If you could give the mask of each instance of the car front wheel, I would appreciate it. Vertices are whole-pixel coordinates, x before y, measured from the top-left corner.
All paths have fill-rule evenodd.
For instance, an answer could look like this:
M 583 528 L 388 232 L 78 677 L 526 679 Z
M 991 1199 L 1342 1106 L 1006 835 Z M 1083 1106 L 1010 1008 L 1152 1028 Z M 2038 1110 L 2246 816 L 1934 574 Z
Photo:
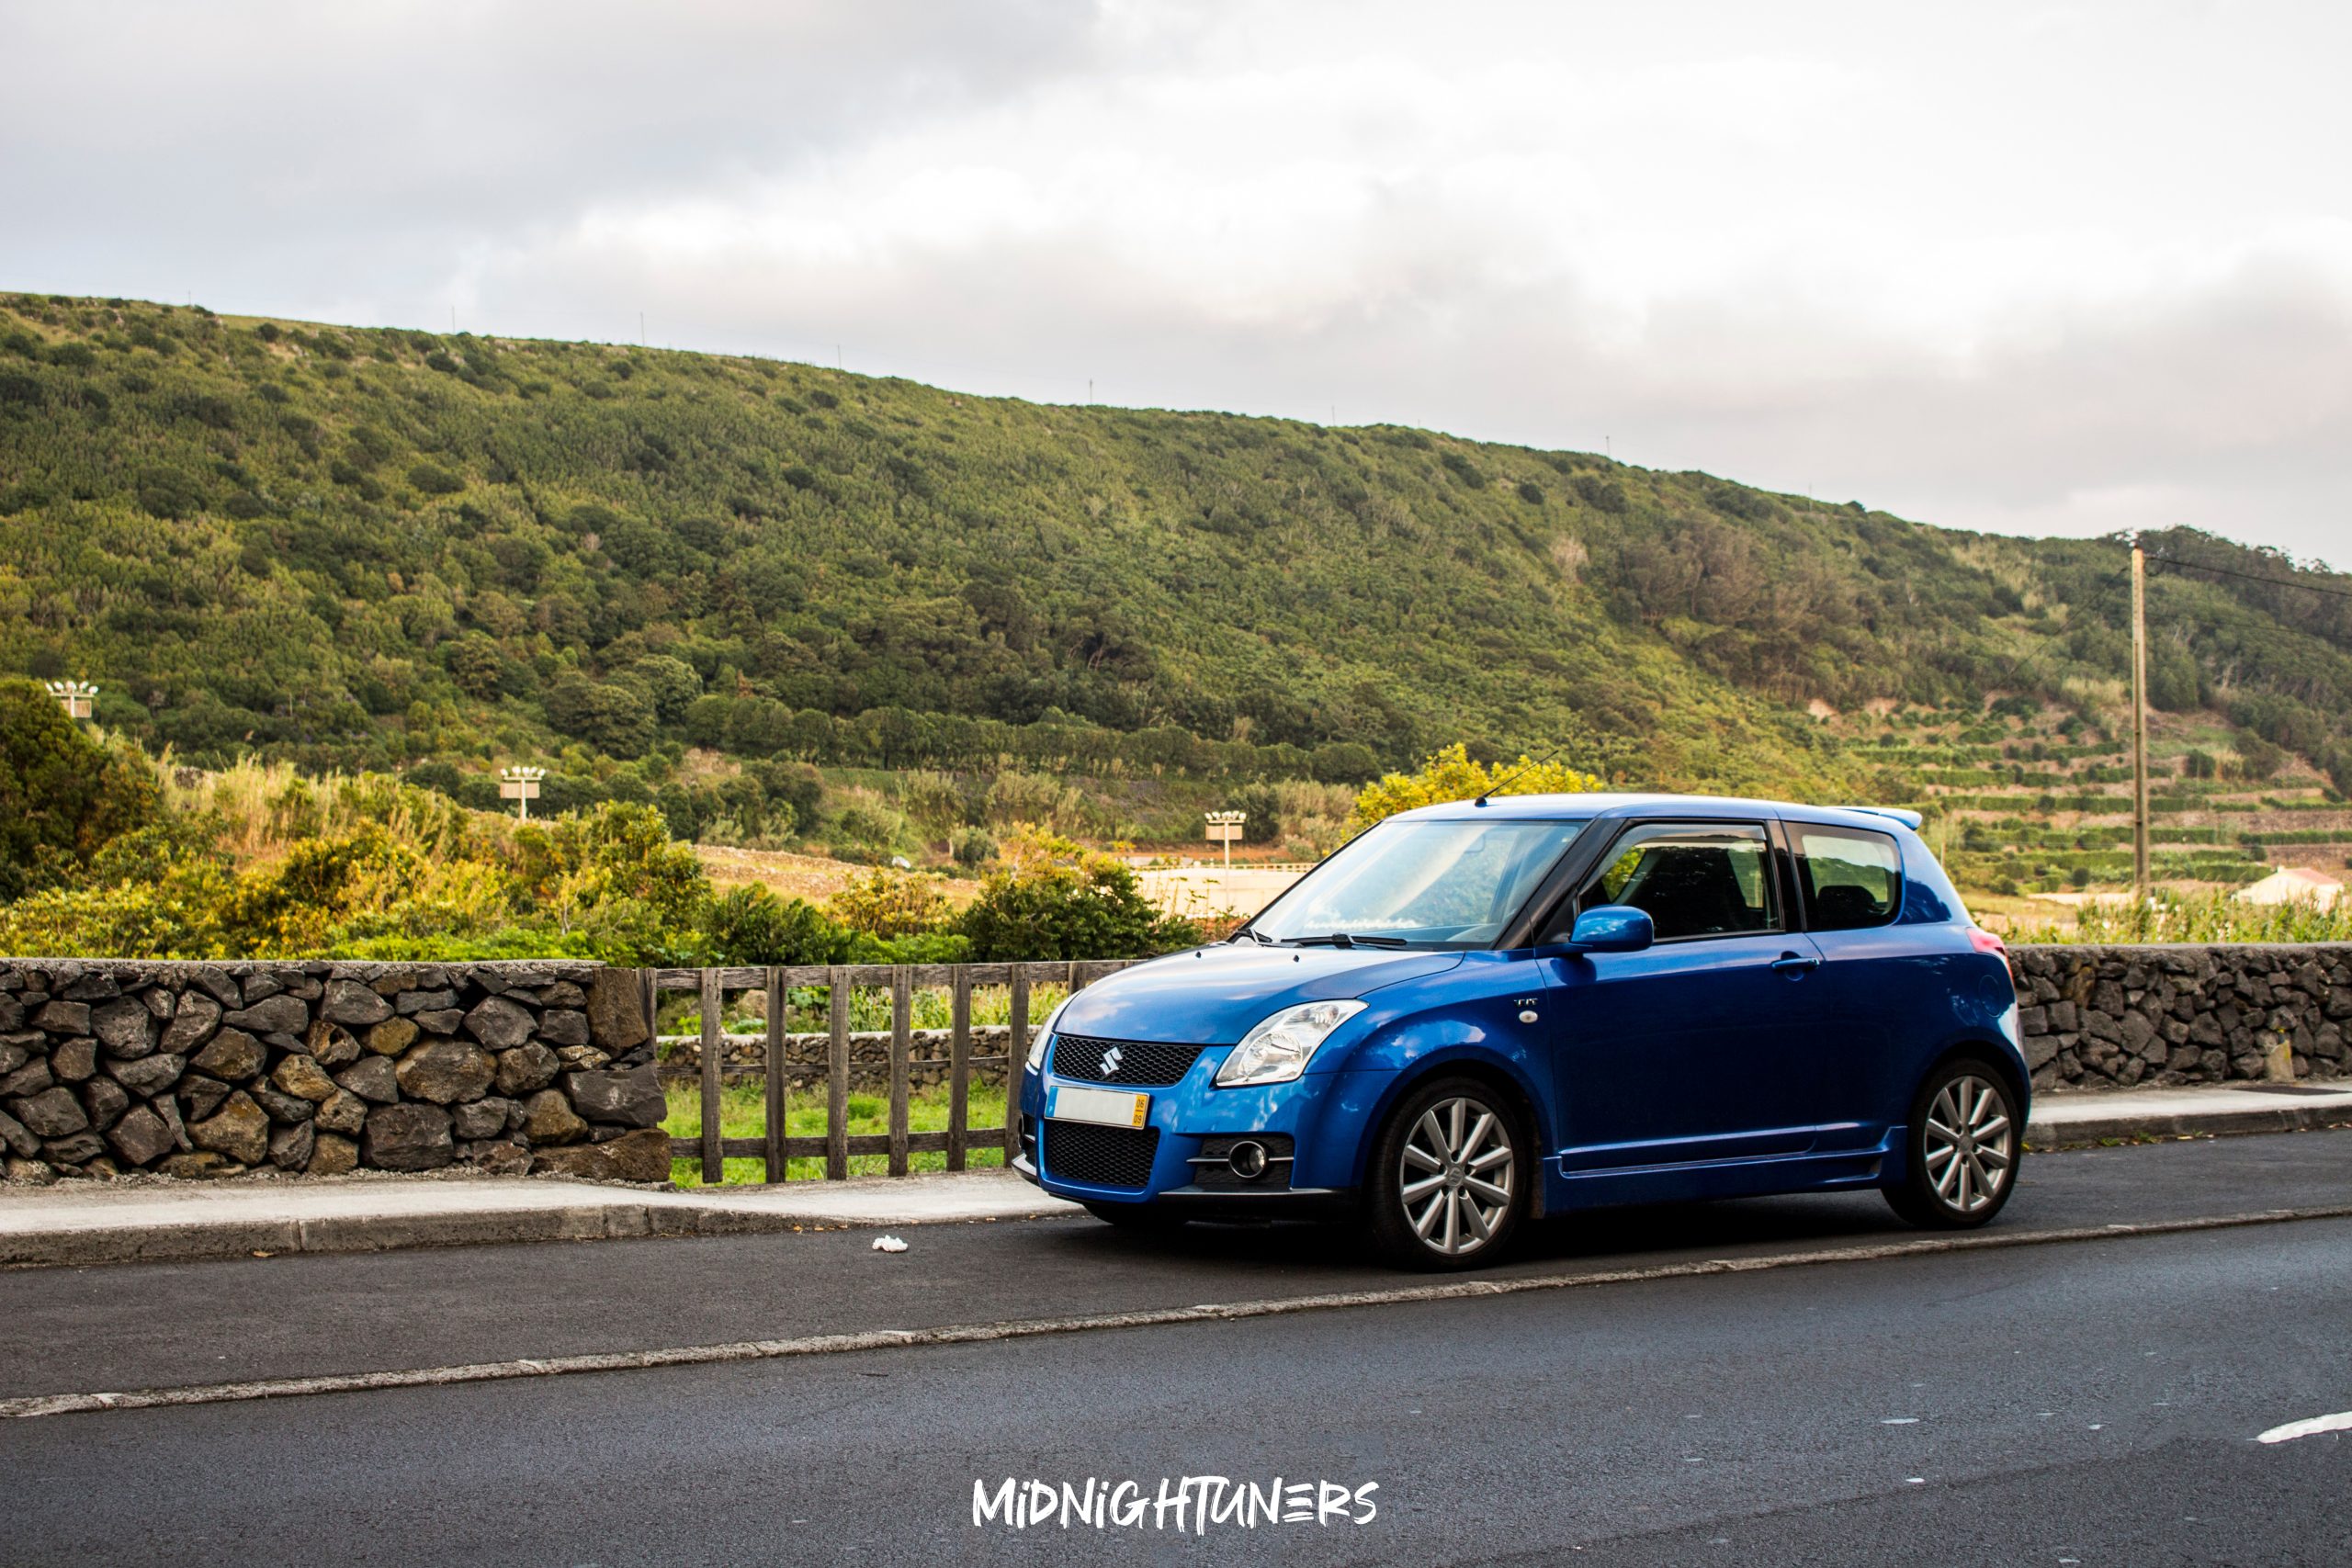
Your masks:
M 1431 1083 L 1408 1096 L 1383 1127 L 1369 1175 L 1369 1224 L 1374 1244 L 1391 1261 L 1411 1269 L 1451 1269 L 1479 1266 L 1498 1257 L 1528 1206 L 1526 1190 L 1533 1175 L 1518 1119 L 1494 1090 L 1473 1079 L 1449 1078 Z
M 2024 1149 L 2015 1100 L 2004 1077 L 1984 1062 L 1965 1059 L 1939 1067 L 1921 1088 L 1910 1117 L 1905 1180 L 1885 1190 L 1886 1200 L 1900 1216 L 1915 1224 L 1939 1229 L 1974 1228 L 1991 1221 L 2006 1204 L 2014 1190 Z

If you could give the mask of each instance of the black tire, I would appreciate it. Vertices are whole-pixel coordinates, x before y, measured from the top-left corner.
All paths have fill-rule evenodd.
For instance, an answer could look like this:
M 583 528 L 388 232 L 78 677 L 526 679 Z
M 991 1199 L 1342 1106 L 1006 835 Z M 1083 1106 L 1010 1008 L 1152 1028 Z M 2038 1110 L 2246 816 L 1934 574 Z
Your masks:
M 1186 1216 L 1152 1202 L 1125 1203 L 1087 1201 L 1083 1205 L 1093 1216 L 1117 1228 L 1137 1234 L 1163 1234 L 1179 1228 L 1187 1223 Z
M 1973 1229 L 1986 1224 L 2001 1213 L 2016 1188 L 2025 1149 L 2016 1095 L 2007 1076 L 1985 1059 L 1964 1057 L 1943 1063 L 1928 1075 L 1915 1098 L 1909 1120 L 1903 1179 L 1883 1190 L 1886 1201 L 1902 1219 L 1920 1227 L 1949 1230 Z
M 1502 1257 L 1529 1205 L 1529 1191 L 1539 1175 L 1526 1128 L 1508 1099 L 1481 1081 L 1443 1077 L 1417 1088 L 1394 1110 L 1375 1142 L 1365 1183 L 1366 1222 L 1374 1245 L 1389 1262 L 1407 1269 L 1449 1270 L 1486 1266 Z M 1410 1183 L 1436 1183 L 1411 1191 Z

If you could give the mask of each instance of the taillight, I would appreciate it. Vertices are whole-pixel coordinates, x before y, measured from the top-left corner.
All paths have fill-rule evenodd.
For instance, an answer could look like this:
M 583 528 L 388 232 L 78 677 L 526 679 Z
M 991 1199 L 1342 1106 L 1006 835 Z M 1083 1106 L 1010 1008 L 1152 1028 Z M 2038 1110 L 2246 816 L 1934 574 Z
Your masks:
M 1994 933 L 1980 928 L 1972 927 L 1969 933 L 1973 948 L 1979 953 L 1998 956 L 2010 972 L 2013 983 L 2015 978 L 2015 968 L 2009 959 L 2004 941 Z

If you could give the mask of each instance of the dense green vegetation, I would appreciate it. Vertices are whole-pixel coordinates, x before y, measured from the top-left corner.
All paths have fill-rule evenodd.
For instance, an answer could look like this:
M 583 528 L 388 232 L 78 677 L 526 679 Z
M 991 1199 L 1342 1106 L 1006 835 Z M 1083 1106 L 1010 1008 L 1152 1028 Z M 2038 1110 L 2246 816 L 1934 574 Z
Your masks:
M 658 792 L 645 772 L 666 740 L 761 762 L 1359 781 L 1464 735 L 1487 758 L 1551 749 L 1615 782 L 1820 793 L 1867 788 L 1883 773 L 1803 715 L 1806 704 L 1973 705 L 2009 690 L 2095 708 L 2125 668 L 2120 554 L 2111 544 L 1983 538 L 1687 475 L 1390 428 L 1329 429 L 1261 418 L 1029 405 L 750 358 L 249 321 L 129 301 L 0 296 L 0 670 L 95 678 L 108 727 L 213 763 L 248 747 L 318 768 L 431 768 L 424 782 L 481 793 L 488 761 L 534 754 L 556 763 L 549 807 Z M 2352 599 L 2161 567 L 2152 586 L 2159 706 L 2217 705 L 2238 729 L 2352 779 Z M 2294 581 L 2321 581 L 2275 556 L 2180 532 L 2154 539 L 2159 554 Z M 774 773 L 695 808 L 750 831 L 792 787 Z

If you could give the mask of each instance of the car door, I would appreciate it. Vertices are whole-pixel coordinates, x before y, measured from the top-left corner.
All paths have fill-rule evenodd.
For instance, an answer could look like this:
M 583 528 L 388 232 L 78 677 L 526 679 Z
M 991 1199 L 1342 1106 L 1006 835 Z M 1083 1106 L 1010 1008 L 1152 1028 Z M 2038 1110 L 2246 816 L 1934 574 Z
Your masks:
M 1622 903 L 1646 910 L 1655 925 L 1655 944 L 1639 953 L 1581 954 L 1553 960 L 1557 990 L 1552 1009 L 1557 1124 L 1565 1131 L 1564 1170 L 1577 1173 L 1755 1157 L 1800 1152 L 1810 1145 L 1819 1094 L 1817 988 L 1810 984 L 1820 955 L 1805 937 L 1788 930 L 1781 870 L 1768 826 L 1760 821 L 1648 822 L 1633 825 L 1611 845 L 1571 908 Z
M 1783 825 L 1806 932 L 1825 961 L 1814 979 L 1826 1025 L 1816 1047 L 1823 1058 L 1820 1119 L 1850 1126 L 1855 1145 L 1876 1142 L 1891 1118 L 1902 1114 L 1918 1062 L 1903 1059 L 1896 1048 L 1900 1021 L 1924 1009 L 1940 1010 L 1948 985 L 1936 960 L 1918 953 L 1916 940 L 1896 923 L 1904 896 L 1901 850 L 1893 834 L 1784 818 Z

